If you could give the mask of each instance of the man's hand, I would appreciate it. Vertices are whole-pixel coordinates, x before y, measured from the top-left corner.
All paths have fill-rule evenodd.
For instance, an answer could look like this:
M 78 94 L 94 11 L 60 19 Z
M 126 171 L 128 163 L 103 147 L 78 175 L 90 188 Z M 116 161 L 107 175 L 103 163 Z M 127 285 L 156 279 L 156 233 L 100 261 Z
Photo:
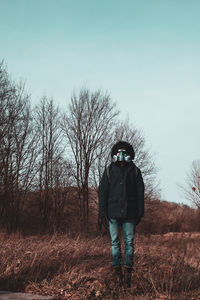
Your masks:
M 102 224 L 106 227 L 108 226 L 110 219 L 106 216 L 102 216 L 101 219 Z
M 137 218 L 134 223 L 136 224 L 134 225 L 138 225 L 140 223 L 141 219 L 142 218 Z

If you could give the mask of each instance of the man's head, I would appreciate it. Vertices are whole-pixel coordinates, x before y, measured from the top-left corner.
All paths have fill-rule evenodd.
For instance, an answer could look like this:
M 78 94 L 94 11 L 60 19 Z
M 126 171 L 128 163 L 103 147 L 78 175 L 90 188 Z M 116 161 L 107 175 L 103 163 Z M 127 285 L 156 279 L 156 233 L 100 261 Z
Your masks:
M 119 141 L 119 142 L 115 144 L 112 148 L 111 152 L 111 156 L 114 162 L 129 162 L 133 160 L 135 156 L 135 153 L 133 148 L 131 144 L 127 142 L 123 141 Z

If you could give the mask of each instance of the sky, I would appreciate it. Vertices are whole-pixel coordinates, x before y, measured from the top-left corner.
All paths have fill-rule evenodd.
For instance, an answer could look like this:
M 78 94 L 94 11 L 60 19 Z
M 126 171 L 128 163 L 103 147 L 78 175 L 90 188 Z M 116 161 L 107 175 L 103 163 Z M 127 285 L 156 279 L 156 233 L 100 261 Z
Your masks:
M 26 82 L 26 89 L 31 95 L 32 103 L 37 103 L 43 95 L 51 96 L 60 107 L 67 108 L 72 93 L 83 87 L 88 87 L 91 91 L 99 89 L 109 93 L 113 101 L 117 101 L 117 107 L 121 113 L 121 119 L 129 117 L 129 121 L 136 127 L 142 129 L 148 149 L 149 147 L 159 170 L 158 174 L 163 200 L 191 205 L 184 197 L 178 185 L 185 183 L 186 175 L 189 171 L 192 161 L 200 159 L 199 119 L 200 105 L 200 0 L 41 0 L 0 0 L 0 60 L 3 59 L 13 80 L 17 81 L 22 80 Z

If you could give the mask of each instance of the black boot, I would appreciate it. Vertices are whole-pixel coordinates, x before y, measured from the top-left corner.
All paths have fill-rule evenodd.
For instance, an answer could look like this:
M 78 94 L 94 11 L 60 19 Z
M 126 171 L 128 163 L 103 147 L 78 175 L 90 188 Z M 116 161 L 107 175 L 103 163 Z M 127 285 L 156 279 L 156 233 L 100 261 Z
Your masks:
M 123 279 L 123 275 L 121 266 L 119 267 L 113 267 L 113 278 L 115 285 L 120 286 L 122 286 Z
M 124 284 L 126 288 L 131 288 L 131 278 L 132 268 L 128 267 L 124 267 Z

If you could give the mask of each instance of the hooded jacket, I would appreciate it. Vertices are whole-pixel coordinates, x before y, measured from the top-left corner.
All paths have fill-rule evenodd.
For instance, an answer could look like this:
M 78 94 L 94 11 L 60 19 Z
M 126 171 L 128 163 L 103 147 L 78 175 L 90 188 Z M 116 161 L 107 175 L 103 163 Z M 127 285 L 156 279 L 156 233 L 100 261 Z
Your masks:
M 106 216 L 109 218 L 118 218 L 133 219 L 137 225 L 144 214 L 144 184 L 141 172 L 139 168 L 132 162 L 126 163 L 122 166 L 117 161 L 116 163 L 112 162 L 109 167 L 105 169 L 102 177 L 100 182 L 99 191 L 99 216 Z M 132 147 L 129 143 L 123 142 L 119 142 L 113 146 L 111 152 L 111 156 L 117 153 L 118 148 L 125 147 L 128 153 L 133 160 L 134 156 L 134 152 Z

